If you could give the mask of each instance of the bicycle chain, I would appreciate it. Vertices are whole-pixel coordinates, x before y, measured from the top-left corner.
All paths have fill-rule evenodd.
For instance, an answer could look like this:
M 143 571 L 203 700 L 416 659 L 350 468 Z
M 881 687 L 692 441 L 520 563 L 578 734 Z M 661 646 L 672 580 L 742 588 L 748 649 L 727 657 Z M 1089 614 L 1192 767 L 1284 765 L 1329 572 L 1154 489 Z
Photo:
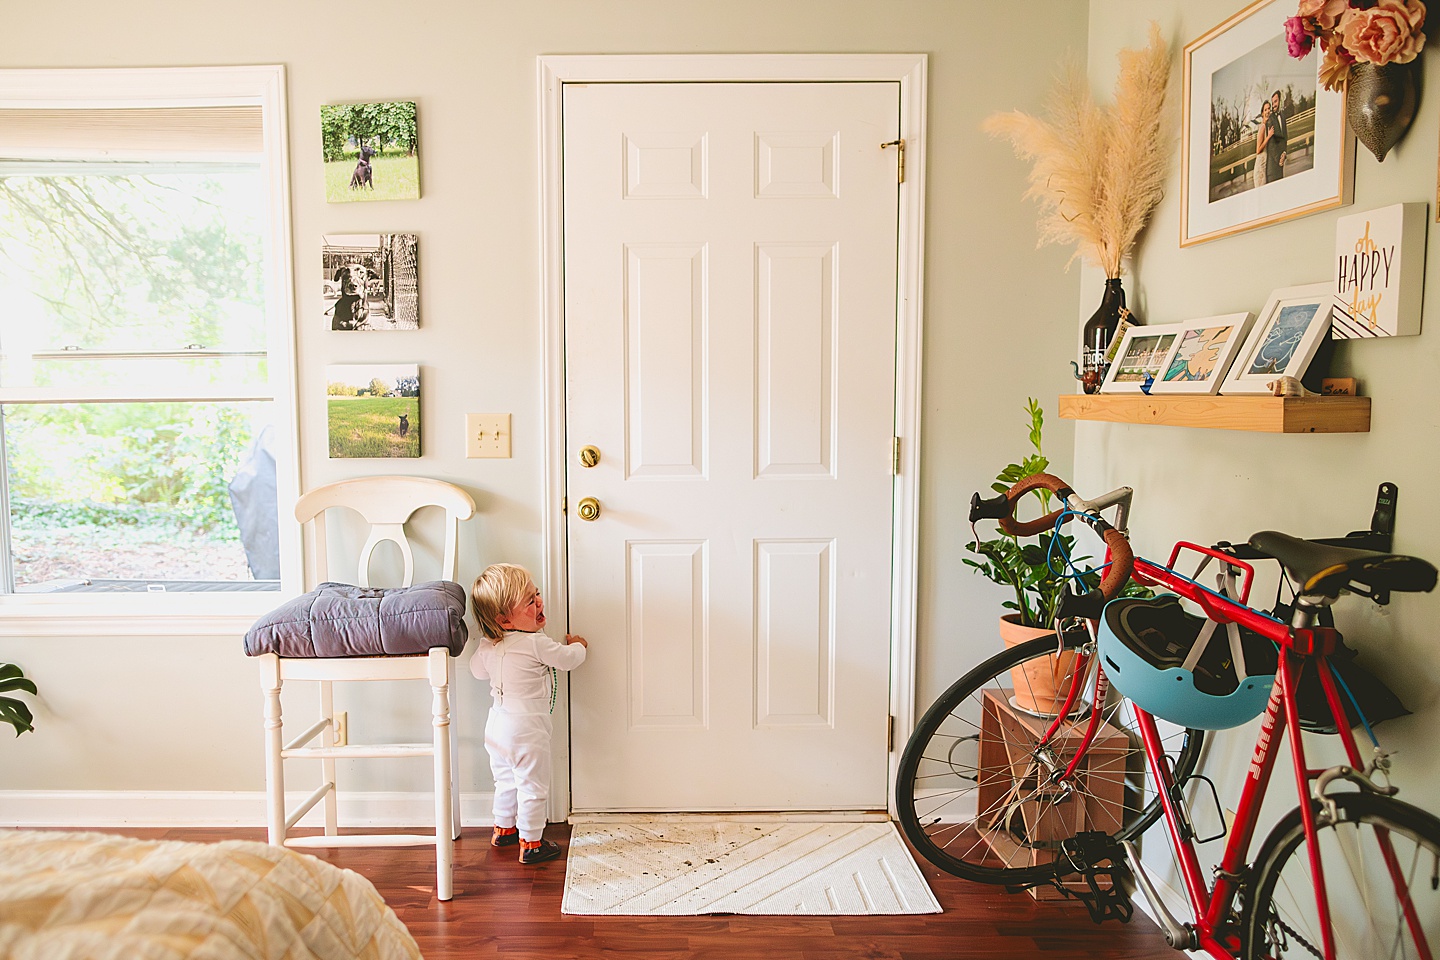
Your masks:
M 1288 925 L 1279 915 L 1272 912 L 1271 917 L 1272 922 L 1280 927 L 1283 932 L 1287 934 L 1305 948 L 1318 960 L 1325 960 L 1324 955 L 1318 950 L 1296 930 Z M 1276 943 L 1274 945 L 1283 949 L 1283 945 Z

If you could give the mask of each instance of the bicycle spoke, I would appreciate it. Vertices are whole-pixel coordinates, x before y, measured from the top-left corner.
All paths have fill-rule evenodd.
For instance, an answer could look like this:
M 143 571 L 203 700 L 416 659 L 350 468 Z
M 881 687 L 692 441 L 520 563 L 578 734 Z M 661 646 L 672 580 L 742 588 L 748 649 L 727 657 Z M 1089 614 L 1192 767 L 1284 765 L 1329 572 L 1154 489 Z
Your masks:
M 1341 793 L 1328 798 L 1335 804 L 1336 820 L 1321 819 L 1317 825 L 1318 849 L 1326 887 L 1329 924 L 1336 948 L 1336 960 L 1368 960 L 1372 957 L 1411 960 L 1435 955 L 1440 936 L 1440 890 L 1432 881 L 1431 863 L 1440 865 L 1440 820 L 1393 798 L 1362 793 Z M 1308 846 L 1298 808 L 1278 824 L 1257 860 L 1254 902 L 1246 906 L 1247 958 L 1321 957 L 1324 940 Z
M 1065 696 L 1037 689 L 1026 666 L 1044 660 L 1043 672 L 1055 672 L 1055 641 L 1034 641 L 993 658 L 951 689 L 922 719 L 902 758 L 896 797 L 903 829 L 920 854 L 948 871 L 973 879 L 1025 884 L 1054 873 L 1061 843 L 1080 830 L 1129 831 L 1135 835 L 1158 814 L 1132 712 L 1119 700 L 1093 705 L 1096 658 L 1087 656 L 1083 673 L 1072 666 L 1080 662 L 1077 642 L 1067 637 L 1064 665 L 1078 686 L 1072 713 L 1062 719 L 1028 711 L 1022 704 L 1063 706 Z M 1166 748 L 1174 762 L 1188 742 L 1190 764 L 1199 750 L 1199 735 L 1186 731 L 1169 735 Z M 1069 778 L 1063 778 L 1095 717 L 1094 741 Z

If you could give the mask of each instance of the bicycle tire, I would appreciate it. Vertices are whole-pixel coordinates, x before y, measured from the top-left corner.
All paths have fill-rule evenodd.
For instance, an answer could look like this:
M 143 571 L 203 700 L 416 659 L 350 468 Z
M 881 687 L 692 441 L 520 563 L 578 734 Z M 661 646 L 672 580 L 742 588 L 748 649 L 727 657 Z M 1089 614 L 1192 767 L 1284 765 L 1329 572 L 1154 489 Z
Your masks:
M 1032 788 L 1011 775 L 1017 758 L 1034 746 L 1017 743 L 1039 720 L 1020 720 L 1018 735 L 999 727 L 1000 744 L 1006 752 L 1003 774 L 993 761 L 995 746 L 983 770 L 980 765 L 980 727 L 989 703 L 988 729 L 997 733 L 1001 698 L 1012 703 L 1005 722 L 1013 727 L 1022 709 L 1009 700 L 1017 686 L 1010 672 L 1056 654 L 1054 636 L 1030 640 L 985 660 L 950 687 L 925 713 L 907 743 L 898 767 L 896 790 L 897 813 L 905 837 L 924 858 L 945 872 L 974 881 L 1024 887 L 1047 882 L 1057 875 L 1056 849 L 1074 830 L 1058 822 L 1070 813 L 1069 824 L 1086 830 L 1109 826 L 1105 831 L 1120 840 L 1134 839 L 1162 815 L 1129 703 L 1113 691 L 1102 709 L 1102 718 L 1127 738 L 1128 751 L 1117 756 L 1114 739 L 1104 751 L 1094 743 L 1077 791 L 1059 798 L 1037 779 Z M 1203 742 L 1203 731 L 1176 727 L 1176 733 L 1164 737 L 1177 782 L 1193 773 Z M 1082 731 L 1091 711 L 1088 704 L 1064 723 Z M 996 810 L 996 781 L 1023 786 L 1005 790 L 1005 812 Z M 974 758 L 970 767 L 955 755 L 962 744 L 973 743 Z M 1087 638 L 1073 635 L 1065 639 L 1064 650 L 1075 651 Z M 1082 815 L 1062 805 L 1077 797 L 1087 805 Z
M 1380 855 L 1376 828 L 1387 831 L 1399 866 L 1407 881 L 1419 923 L 1432 954 L 1440 945 L 1440 891 L 1431 887 L 1440 865 L 1440 819 L 1396 798 L 1362 793 L 1333 794 L 1338 816 L 1334 822 L 1316 826 L 1338 959 L 1383 957 L 1412 958 L 1420 955 L 1412 932 L 1400 912 L 1400 901 Z M 1323 951 L 1301 813 L 1298 805 L 1271 830 L 1254 865 L 1254 896 L 1247 899 L 1244 917 L 1244 957 L 1249 960 L 1323 956 Z

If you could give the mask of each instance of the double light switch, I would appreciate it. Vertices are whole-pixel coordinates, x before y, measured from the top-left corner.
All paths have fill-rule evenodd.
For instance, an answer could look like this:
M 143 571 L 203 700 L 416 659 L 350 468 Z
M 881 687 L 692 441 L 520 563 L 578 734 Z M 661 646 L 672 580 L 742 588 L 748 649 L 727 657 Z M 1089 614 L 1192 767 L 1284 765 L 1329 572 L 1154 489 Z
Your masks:
M 466 414 L 466 458 L 511 458 L 511 414 L 476 414 Z

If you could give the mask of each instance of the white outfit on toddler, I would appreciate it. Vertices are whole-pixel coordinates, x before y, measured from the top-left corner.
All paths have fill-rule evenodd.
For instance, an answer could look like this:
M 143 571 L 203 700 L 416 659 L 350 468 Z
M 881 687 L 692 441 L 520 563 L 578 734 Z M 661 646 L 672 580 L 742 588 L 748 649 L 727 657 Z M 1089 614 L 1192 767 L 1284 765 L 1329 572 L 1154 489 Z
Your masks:
M 523 841 L 539 841 L 547 821 L 547 806 L 551 767 L 552 708 L 555 678 L 552 668 L 569 671 L 584 661 L 588 649 L 581 643 L 559 644 L 542 632 L 531 633 L 512 631 L 494 643 L 484 637 L 469 664 L 474 677 L 490 680 L 493 702 L 485 728 L 485 743 L 495 783 L 494 826 L 504 828 L 517 827 Z

